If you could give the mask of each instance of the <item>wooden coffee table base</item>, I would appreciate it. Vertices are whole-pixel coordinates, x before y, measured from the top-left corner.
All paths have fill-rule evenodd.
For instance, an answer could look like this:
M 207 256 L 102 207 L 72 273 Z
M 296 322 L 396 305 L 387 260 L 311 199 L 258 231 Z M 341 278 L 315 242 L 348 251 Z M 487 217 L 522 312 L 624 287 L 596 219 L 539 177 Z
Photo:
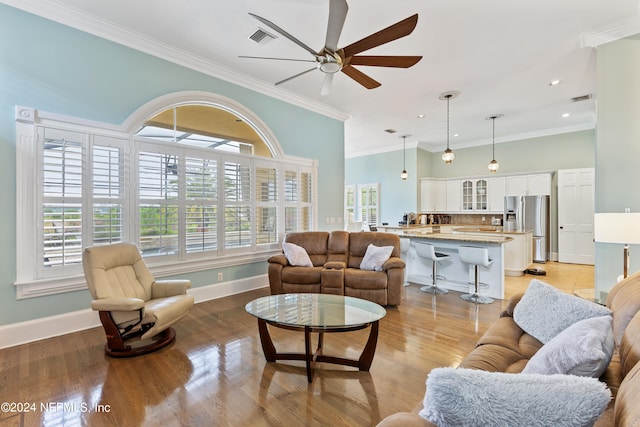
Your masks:
M 377 343 L 379 324 L 379 320 L 361 325 L 338 328 L 315 328 L 307 326 L 292 326 L 268 321 L 258 318 L 258 326 L 261 343 L 265 357 L 268 362 L 274 362 L 278 360 L 303 360 L 306 362 L 307 378 L 310 384 L 313 379 L 315 364 L 321 362 L 357 367 L 361 371 L 369 371 L 374 355 Z M 369 337 L 361 355 L 358 360 L 344 358 L 325 355 L 322 354 L 323 337 L 323 333 L 344 332 L 354 331 L 366 328 L 366 327 L 371 326 Z M 305 353 L 278 353 L 274 345 L 268 330 L 267 324 L 280 328 L 298 331 L 304 331 L 305 339 Z M 318 344 L 316 350 L 312 354 L 311 347 L 311 333 L 318 333 Z

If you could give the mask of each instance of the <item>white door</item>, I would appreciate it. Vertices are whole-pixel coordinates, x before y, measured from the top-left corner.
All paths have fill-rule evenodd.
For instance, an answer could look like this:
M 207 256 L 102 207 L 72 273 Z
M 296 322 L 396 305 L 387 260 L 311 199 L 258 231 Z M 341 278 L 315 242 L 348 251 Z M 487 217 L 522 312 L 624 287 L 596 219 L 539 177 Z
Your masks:
M 558 170 L 558 262 L 584 264 L 594 264 L 593 220 L 594 214 L 594 168 Z

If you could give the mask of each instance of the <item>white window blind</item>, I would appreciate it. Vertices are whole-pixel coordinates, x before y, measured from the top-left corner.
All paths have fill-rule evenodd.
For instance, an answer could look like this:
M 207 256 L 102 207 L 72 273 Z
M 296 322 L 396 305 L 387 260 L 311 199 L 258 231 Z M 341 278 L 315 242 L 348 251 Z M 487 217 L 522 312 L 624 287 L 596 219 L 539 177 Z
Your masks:
M 145 256 L 168 255 L 175 255 L 179 252 L 178 239 L 178 232 L 179 216 L 178 203 L 179 167 L 177 155 L 170 153 L 141 151 L 138 158 L 139 208 L 139 220 L 140 234 L 139 243 L 141 251 Z
M 86 142 L 85 135 L 75 132 L 52 129 L 41 128 L 39 137 L 42 142 L 42 183 L 43 205 L 41 220 L 42 227 L 41 240 L 42 238 L 40 259 L 43 259 L 44 268 L 65 266 L 78 264 L 81 260 L 83 245 L 82 233 L 83 217 L 82 201 L 83 183 L 83 146 Z
M 193 253 L 217 250 L 218 246 L 218 213 L 217 209 L 218 197 L 218 168 L 216 159 L 187 157 L 185 162 L 186 198 L 186 253 Z
M 276 166 L 260 165 L 257 164 L 255 169 L 256 209 L 256 214 L 255 218 L 256 226 L 256 241 L 257 245 L 273 244 L 278 242 L 277 212 L 278 192 L 278 171 Z
M 92 169 L 92 197 L 93 207 L 92 211 L 93 245 L 115 243 L 124 241 L 125 225 L 124 211 L 125 207 L 125 184 L 124 145 L 122 140 L 100 136 L 96 136 L 93 140 L 91 165 Z
M 224 204 L 224 230 L 225 248 L 233 248 L 246 247 L 252 244 L 251 227 L 252 222 L 251 213 L 251 169 L 246 160 L 239 160 L 235 161 L 225 161 L 224 166 L 224 187 L 225 191 Z

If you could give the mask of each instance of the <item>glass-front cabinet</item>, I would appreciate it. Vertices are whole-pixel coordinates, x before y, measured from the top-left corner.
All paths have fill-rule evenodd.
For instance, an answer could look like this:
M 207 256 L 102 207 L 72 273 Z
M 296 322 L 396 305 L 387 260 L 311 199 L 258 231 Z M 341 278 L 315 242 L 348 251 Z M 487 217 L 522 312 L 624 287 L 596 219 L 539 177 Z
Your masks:
M 466 180 L 462 181 L 462 207 L 463 211 L 476 210 L 487 210 L 488 202 L 488 185 L 486 179 L 476 179 L 472 180 Z
M 483 179 L 475 180 L 475 210 L 487 210 L 487 202 L 488 198 L 487 193 L 488 186 L 487 185 L 487 180 Z
M 462 211 L 473 210 L 473 193 L 474 195 L 473 186 L 473 181 L 469 180 L 464 180 L 462 183 Z

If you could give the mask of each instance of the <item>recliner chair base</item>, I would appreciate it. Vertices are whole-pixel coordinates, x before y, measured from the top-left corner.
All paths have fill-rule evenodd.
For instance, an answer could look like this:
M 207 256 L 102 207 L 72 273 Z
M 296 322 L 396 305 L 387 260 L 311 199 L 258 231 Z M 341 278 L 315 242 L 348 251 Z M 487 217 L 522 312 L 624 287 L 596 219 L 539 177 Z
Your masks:
M 117 326 L 113 320 L 109 312 L 103 312 L 99 312 L 101 321 L 107 337 L 107 342 L 104 347 L 105 353 L 109 356 L 118 358 L 139 356 L 153 352 L 172 344 L 176 338 L 175 330 L 171 327 L 168 328 L 149 339 L 144 340 L 140 340 L 139 337 L 143 332 L 135 333 L 124 336 L 121 334 Z

